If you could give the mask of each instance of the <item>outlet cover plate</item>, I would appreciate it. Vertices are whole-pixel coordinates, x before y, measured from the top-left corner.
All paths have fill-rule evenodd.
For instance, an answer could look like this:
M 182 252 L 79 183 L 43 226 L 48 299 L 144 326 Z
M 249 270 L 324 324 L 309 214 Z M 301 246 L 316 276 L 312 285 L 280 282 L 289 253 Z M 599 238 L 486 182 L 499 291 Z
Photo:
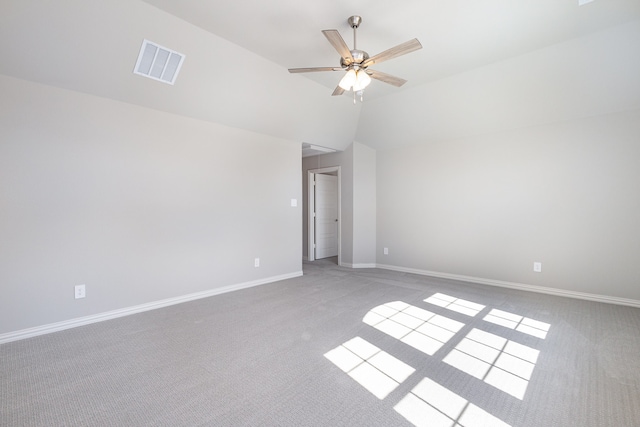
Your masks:
M 86 294 L 86 289 L 84 284 L 80 284 L 82 285 L 76 285 L 75 288 L 75 299 L 78 299 L 85 298 Z

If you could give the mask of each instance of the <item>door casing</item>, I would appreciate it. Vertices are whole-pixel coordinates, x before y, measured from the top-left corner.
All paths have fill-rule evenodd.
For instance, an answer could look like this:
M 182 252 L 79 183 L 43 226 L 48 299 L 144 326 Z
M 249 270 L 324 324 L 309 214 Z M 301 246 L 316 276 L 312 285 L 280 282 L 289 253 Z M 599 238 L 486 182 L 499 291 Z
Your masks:
M 341 170 L 340 166 L 333 166 L 335 167 L 330 167 L 308 170 L 308 254 L 308 261 L 315 261 L 315 223 L 314 219 L 315 209 L 315 189 L 314 185 L 315 181 L 315 174 L 336 174 L 338 179 L 338 261 L 338 265 L 342 265 L 341 224 L 342 224 L 341 213 Z

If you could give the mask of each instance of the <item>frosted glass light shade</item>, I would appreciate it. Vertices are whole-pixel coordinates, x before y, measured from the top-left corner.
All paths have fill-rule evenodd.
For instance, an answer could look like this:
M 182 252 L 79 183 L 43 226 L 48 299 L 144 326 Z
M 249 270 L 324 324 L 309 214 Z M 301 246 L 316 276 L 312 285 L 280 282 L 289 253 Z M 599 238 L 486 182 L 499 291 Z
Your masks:
M 350 90 L 352 86 L 356 83 L 357 77 L 356 72 L 354 69 L 350 69 L 341 80 L 339 84 L 339 85 L 342 89 L 346 91 Z
M 359 70 L 356 77 L 356 81 L 353 85 L 353 90 L 355 91 L 359 91 L 364 89 L 369 85 L 371 81 L 371 77 L 363 70 Z

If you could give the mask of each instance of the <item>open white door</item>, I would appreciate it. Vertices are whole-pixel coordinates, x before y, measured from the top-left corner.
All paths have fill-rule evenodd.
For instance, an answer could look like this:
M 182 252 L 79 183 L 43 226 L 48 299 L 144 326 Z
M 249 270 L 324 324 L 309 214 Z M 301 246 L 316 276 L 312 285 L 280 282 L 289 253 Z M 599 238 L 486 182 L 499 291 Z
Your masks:
M 315 259 L 338 256 L 338 220 L 339 216 L 338 203 L 338 176 L 319 174 L 315 174 Z

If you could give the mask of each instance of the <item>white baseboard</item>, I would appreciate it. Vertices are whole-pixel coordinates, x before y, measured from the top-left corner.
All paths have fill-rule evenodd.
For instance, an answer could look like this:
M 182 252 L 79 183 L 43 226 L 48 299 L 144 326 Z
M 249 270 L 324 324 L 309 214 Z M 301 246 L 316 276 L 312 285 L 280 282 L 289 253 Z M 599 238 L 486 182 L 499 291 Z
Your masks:
M 511 282 L 460 275 L 445 273 L 381 264 L 377 264 L 377 268 L 421 275 L 456 280 L 494 286 L 521 290 L 552 295 L 572 298 L 634 307 L 640 308 L 640 301 L 636 300 L 616 297 L 565 290 Z
M 346 262 L 342 262 L 342 267 L 355 268 L 377 268 L 377 264 L 350 264 Z
M 234 291 L 270 283 L 301 276 L 304 275 L 302 271 L 296 272 L 227 286 L 148 303 L 74 319 L 21 330 L 2 334 L 0 334 L 0 344 L 19 340 L 55 332 L 121 317 L 191 301 Z

